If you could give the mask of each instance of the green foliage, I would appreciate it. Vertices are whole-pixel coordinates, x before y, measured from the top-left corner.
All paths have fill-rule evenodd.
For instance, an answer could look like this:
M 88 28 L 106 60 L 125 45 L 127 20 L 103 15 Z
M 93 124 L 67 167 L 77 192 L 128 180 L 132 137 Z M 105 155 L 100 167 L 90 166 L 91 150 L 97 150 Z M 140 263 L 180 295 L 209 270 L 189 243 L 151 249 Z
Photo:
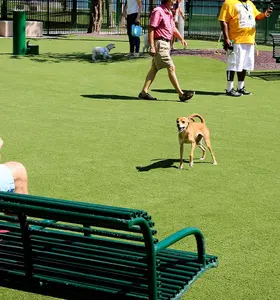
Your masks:
M 197 90 L 196 96 L 188 103 L 180 103 L 172 88 L 165 70 L 160 71 L 152 87 L 151 94 L 157 97 L 158 101 L 136 100 L 151 62 L 149 58 L 132 60 L 124 59 L 121 54 L 128 50 L 127 40 L 73 37 L 57 39 L 39 39 L 31 42 L 40 46 L 40 56 L 11 57 L 12 39 L 0 39 L 1 91 L 0 105 L 1 135 L 5 143 L 2 152 L 2 161 L 14 160 L 23 162 L 27 167 L 31 194 L 143 209 L 152 215 L 158 229 L 160 239 L 184 227 L 197 226 L 205 234 L 207 253 L 218 255 L 220 264 L 218 268 L 207 273 L 198 280 L 183 299 L 204 300 L 215 299 L 238 300 L 280 299 L 278 250 L 280 246 L 278 235 L 280 229 L 279 178 L 278 140 L 277 135 L 279 127 L 279 81 L 266 81 L 248 78 L 245 87 L 253 92 L 253 96 L 234 98 L 224 96 L 225 80 L 225 65 L 220 61 L 196 56 L 174 57 L 178 77 L 183 89 Z M 199 148 L 195 153 L 195 165 L 191 171 L 186 162 L 184 171 L 178 170 L 179 148 L 175 121 L 178 116 L 185 116 L 196 112 L 204 116 L 211 131 L 211 141 L 219 166 L 213 166 L 208 152 L 205 163 L 199 161 Z M 113 41 L 117 46 L 111 53 L 116 58 L 108 62 L 91 63 L 91 48 L 95 45 L 105 45 Z M 49 298 L 1 288 L 1 300 L 21 299 L 40 300 Z M 215 43 L 195 41 L 189 41 L 190 48 L 215 48 Z M 179 243 L 178 248 L 194 249 L 195 241 L 191 239 Z M 190 149 L 186 144 L 184 156 L 187 160 Z

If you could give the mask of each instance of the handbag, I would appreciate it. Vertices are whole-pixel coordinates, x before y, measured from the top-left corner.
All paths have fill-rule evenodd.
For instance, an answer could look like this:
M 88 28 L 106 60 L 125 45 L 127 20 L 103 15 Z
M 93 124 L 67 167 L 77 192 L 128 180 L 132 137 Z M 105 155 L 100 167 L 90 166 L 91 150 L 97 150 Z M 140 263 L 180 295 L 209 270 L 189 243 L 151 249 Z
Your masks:
M 143 28 L 141 26 L 133 24 L 131 28 L 131 35 L 135 37 L 140 37 L 142 34 Z

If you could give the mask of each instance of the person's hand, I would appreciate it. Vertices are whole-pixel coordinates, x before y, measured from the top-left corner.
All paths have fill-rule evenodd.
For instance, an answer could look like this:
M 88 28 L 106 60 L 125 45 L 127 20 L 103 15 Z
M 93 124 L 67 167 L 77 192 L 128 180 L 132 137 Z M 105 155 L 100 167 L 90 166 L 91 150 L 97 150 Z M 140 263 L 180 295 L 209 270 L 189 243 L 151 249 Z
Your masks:
M 186 40 L 182 40 L 181 42 L 185 50 L 185 48 L 186 48 L 188 44 Z
M 273 10 L 273 6 L 271 5 L 265 12 L 265 16 L 268 17 L 270 17 L 271 13 L 272 15 Z
M 157 53 L 156 52 L 155 46 L 150 46 L 150 55 L 153 56 Z
M 224 41 L 223 48 L 226 52 L 229 48 L 233 47 L 232 46 L 232 41 L 230 39 L 227 39 Z
M 140 18 L 138 16 L 135 20 L 135 24 L 138 25 L 140 24 Z

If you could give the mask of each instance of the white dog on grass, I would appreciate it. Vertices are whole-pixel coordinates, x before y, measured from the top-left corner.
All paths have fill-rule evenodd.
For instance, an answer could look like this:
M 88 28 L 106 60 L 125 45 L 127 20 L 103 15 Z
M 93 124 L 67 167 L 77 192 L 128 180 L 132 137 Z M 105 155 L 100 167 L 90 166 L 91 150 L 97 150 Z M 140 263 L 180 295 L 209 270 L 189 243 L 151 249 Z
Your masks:
M 104 59 L 107 59 L 113 57 L 109 55 L 109 53 L 111 50 L 111 49 L 115 48 L 115 44 L 109 44 L 105 47 L 93 47 L 92 52 L 92 60 L 95 61 L 98 56 L 100 56 Z

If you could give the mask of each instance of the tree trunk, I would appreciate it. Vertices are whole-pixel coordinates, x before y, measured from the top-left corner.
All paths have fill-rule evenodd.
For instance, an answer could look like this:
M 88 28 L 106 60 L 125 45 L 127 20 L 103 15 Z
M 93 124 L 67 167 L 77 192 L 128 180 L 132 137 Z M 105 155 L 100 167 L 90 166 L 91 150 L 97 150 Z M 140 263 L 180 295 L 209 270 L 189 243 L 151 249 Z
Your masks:
M 121 20 L 120 24 L 122 25 L 120 26 L 124 26 L 126 25 L 127 11 L 127 3 L 126 3 L 122 5 Z
M 102 0 L 91 0 L 90 18 L 89 22 L 88 33 L 99 33 L 101 32 L 102 18 Z
M 106 0 L 106 7 L 107 23 L 107 27 L 109 28 L 114 26 L 113 11 L 113 1 L 111 0 Z

